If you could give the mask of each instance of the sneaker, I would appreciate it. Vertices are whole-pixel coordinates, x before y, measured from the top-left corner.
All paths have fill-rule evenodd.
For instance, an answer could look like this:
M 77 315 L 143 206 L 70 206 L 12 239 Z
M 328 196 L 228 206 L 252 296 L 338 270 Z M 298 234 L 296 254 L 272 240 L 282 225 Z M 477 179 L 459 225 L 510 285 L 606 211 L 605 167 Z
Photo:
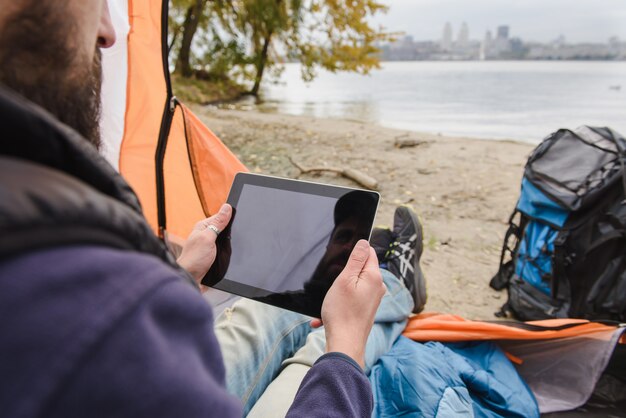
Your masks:
M 377 227 L 373 229 L 370 240 L 370 244 L 375 251 L 379 262 L 381 264 L 385 263 L 388 252 L 393 241 L 393 235 L 391 231 L 387 228 L 379 228 Z
M 414 307 L 413 312 L 418 313 L 422 311 L 426 302 L 426 288 L 424 276 L 419 264 L 419 261 L 423 251 L 423 232 L 422 227 L 415 212 L 406 206 L 401 206 L 396 209 L 394 216 L 393 241 L 390 246 L 386 259 L 388 266 L 388 270 L 402 280 L 414 299 Z

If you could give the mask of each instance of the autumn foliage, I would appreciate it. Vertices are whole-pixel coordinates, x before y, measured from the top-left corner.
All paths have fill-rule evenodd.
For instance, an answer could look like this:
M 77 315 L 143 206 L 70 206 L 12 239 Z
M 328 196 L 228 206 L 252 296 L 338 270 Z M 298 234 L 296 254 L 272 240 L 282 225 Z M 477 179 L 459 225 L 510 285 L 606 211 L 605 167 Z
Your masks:
M 251 95 L 258 95 L 262 80 L 279 74 L 284 62 L 301 62 L 303 80 L 312 80 L 320 67 L 333 72 L 348 71 L 366 74 L 379 65 L 377 44 L 392 40 L 393 34 L 388 33 L 381 27 L 373 27 L 370 17 L 387 11 L 387 6 L 374 0 L 173 0 L 170 16 L 170 60 L 177 73 L 184 77 L 193 77 L 210 82 L 228 81 L 243 84 Z

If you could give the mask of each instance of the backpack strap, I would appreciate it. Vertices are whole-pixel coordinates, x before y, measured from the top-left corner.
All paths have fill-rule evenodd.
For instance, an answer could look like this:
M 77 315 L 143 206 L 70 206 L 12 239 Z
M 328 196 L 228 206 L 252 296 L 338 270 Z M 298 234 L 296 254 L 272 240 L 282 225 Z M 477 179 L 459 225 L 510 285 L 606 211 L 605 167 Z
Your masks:
M 618 134 L 610 128 L 607 128 L 612 140 L 615 142 L 618 152 L 618 158 L 621 166 L 622 178 L 622 184 L 624 192 L 624 199 L 621 204 L 626 204 L 626 146 L 623 142 L 623 138 Z
M 621 230 L 615 230 L 605 234 L 601 237 L 594 241 L 588 248 L 585 252 L 584 256 L 586 256 L 598 248 L 606 243 L 617 239 L 626 240 L 626 230 L 619 231 Z
M 552 281 L 551 294 L 553 299 L 559 299 L 559 291 L 563 289 L 560 288 L 560 281 L 566 277 L 565 266 L 570 264 L 572 260 L 572 257 L 566 253 L 565 244 L 567 241 L 569 233 L 566 229 L 559 232 L 559 233 L 554 242 L 554 259 L 552 265 L 553 280 Z M 568 293 L 567 286 L 564 292 Z
M 489 285 L 495 290 L 501 290 L 507 287 L 514 270 L 514 257 L 519 245 L 524 227 L 527 221 L 524 215 L 515 208 L 508 221 L 509 225 L 505 235 L 501 252 L 498 272 L 492 278 Z M 514 223 L 514 218 L 519 213 L 521 215 L 519 224 Z M 512 236 L 516 240 L 512 248 L 508 245 Z M 507 255 L 508 253 L 510 259 L 506 262 L 504 261 Z

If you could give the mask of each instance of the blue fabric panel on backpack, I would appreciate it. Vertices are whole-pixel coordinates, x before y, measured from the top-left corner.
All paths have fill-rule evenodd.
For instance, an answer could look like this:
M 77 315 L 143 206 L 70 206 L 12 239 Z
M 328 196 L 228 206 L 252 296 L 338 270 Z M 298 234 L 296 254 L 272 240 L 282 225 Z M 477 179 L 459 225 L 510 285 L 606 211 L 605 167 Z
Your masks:
M 532 218 L 543 220 L 555 226 L 559 227 L 563 226 L 570 212 L 549 198 L 526 178 L 523 177 L 520 197 L 517 205 L 517 209 Z
M 520 244 L 515 269 L 515 273 L 525 281 L 550 296 L 551 292 L 551 281 L 543 277 L 552 276 L 552 256 L 554 252 L 554 242 L 559 232 L 548 225 L 532 220 L 528 222 L 525 229 L 524 236 Z

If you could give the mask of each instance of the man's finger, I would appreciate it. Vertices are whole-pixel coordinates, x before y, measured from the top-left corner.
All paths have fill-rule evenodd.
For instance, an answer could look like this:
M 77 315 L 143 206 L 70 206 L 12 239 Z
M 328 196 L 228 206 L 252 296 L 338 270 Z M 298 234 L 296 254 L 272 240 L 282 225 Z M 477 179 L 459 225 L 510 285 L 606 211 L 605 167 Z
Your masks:
M 315 318 L 310 321 L 310 326 L 313 328 L 318 328 L 322 326 L 323 324 L 321 320 L 322 319 Z
M 226 228 L 231 218 L 232 214 L 232 210 L 231 206 L 227 204 L 223 204 L 218 212 L 204 221 L 205 228 L 212 224 L 216 228 L 221 232 Z
M 363 269 L 370 255 L 370 248 L 369 243 L 365 240 L 359 240 L 352 251 L 344 270 L 348 277 L 359 275 Z

